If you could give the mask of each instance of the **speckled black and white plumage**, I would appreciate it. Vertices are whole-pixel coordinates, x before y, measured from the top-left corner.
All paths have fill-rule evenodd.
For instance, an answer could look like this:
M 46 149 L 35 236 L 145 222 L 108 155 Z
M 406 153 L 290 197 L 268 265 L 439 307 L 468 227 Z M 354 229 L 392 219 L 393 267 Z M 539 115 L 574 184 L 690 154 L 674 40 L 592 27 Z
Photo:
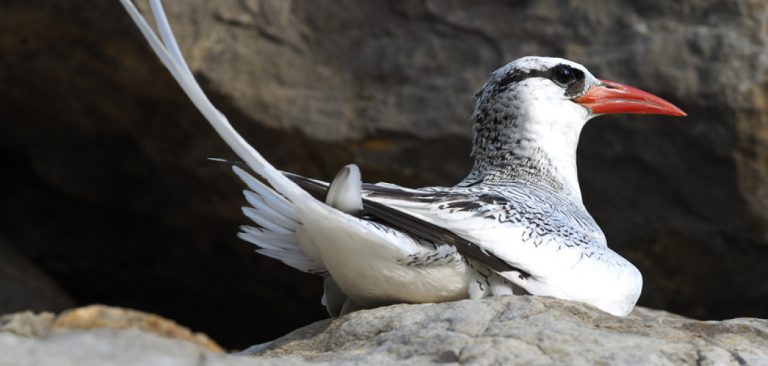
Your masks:
M 355 168 L 342 173 L 333 185 L 279 172 L 239 135 L 203 93 L 183 59 L 158 0 L 150 1 L 162 39 L 158 38 L 129 0 L 121 0 L 158 56 L 213 127 L 253 172 L 264 178 L 269 187 L 241 168 L 234 169 L 249 187 L 245 194 L 250 206 L 243 211 L 257 225 L 244 227 L 240 237 L 259 246 L 259 252 L 301 270 L 326 276 L 324 302 L 333 315 L 361 308 L 399 302 L 434 302 L 523 292 L 585 302 L 616 315 L 628 315 L 639 296 L 643 279 L 635 267 L 607 247 L 605 237 L 583 205 L 576 172 L 576 148 L 581 129 L 592 116 L 590 110 L 572 101 L 600 82 L 581 65 L 559 58 L 523 57 L 495 71 L 477 95 L 476 111 L 472 113 L 474 169 L 457 186 L 410 189 L 384 183 L 363 185 Z M 320 193 L 330 189 L 331 194 L 322 201 L 307 192 Z
M 569 101 L 573 88 L 563 88 L 547 78 L 547 70 L 564 62 L 575 68 L 583 67 L 566 60 L 536 57 L 520 59 L 496 71 L 477 95 L 478 99 L 473 117 L 475 135 L 473 143 L 474 169 L 455 187 L 429 187 L 415 190 L 384 183 L 362 185 L 365 202 L 373 201 L 399 211 L 406 220 L 420 219 L 448 229 L 453 233 L 478 245 L 490 255 L 500 258 L 511 267 L 506 270 L 489 271 L 484 267 L 490 264 L 482 258 L 465 259 L 464 268 L 472 274 L 471 292 L 475 296 L 486 296 L 493 280 L 495 285 L 535 293 L 574 299 L 594 304 L 615 314 L 630 312 L 640 292 L 641 276 L 631 264 L 608 248 L 603 233 L 583 206 L 576 176 L 575 153 L 579 132 L 590 116 L 585 109 Z M 404 230 L 425 249 L 398 261 L 405 264 L 451 263 L 456 251 L 438 252 L 439 240 L 427 241 L 412 231 Z M 384 232 L 402 234 L 392 222 L 379 222 L 374 216 L 368 224 Z M 584 69 L 579 88 L 584 91 L 597 81 Z M 539 113 L 540 109 L 529 105 L 550 104 L 553 113 Z

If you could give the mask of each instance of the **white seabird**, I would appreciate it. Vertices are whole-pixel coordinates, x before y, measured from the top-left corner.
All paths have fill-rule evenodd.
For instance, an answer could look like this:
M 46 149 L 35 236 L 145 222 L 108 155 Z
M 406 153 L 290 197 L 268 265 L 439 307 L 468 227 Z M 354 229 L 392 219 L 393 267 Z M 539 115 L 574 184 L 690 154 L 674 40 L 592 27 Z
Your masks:
M 523 57 L 496 70 L 476 96 L 473 149 L 474 167 L 467 177 L 454 187 L 403 188 L 389 183 L 362 184 L 357 166 L 346 166 L 331 184 L 278 171 L 238 134 L 206 96 L 192 75 L 177 45 L 159 0 L 149 0 L 160 35 L 159 39 L 130 0 L 120 0 L 157 55 L 201 113 L 251 170 L 268 181 L 269 187 L 235 165 L 234 170 L 250 188 L 244 193 L 250 205 L 243 212 L 258 226 L 244 226 L 239 236 L 261 248 L 257 252 L 282 261 L 297 269 L 326 277 L 323 301 L 332 316 L 362 308 L 401 302 L 437 302 L 518 293 L 547 296 L 587 303 L 614 315 L 625 316 L 632 310 L 641 292 L 642 275 L 631 263 L 607 247 L 605 236 L 583 205 L 577 177 L 576 150 L 581 129 L 589 119 L 602 114 L 630 113 L 684 116 L 684 112 L 667 101 L 640 90 L 594 77 L 584 66 L 565 59 L 545 57 Z

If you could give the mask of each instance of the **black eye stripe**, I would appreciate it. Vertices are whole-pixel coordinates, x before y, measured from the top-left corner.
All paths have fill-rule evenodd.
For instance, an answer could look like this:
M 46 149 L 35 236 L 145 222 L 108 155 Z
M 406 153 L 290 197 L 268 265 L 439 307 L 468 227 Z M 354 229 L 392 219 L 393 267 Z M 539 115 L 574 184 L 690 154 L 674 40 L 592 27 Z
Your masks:
M 585 75 L 583 71 L 563 64 L 561 64 L 546 70 L 530 70 L 526 71 L 514 70 L 506 74 L 496 85 L 495 92 L 498 93 L 507 89 L 510 84 L 520 82 L 526 79 L 536 77 L 548 79 L 562 86 L 566 89 L 565 96 L 572 98 L 582 94 L 585 83 Z M 572 81 L 564 84 L 555 80 L 555 70 L 560 67 L 567 67 L 574 77 Z
M 530 70 L 523 72 L 518 70 L 514 70 L 507 74 L 498 82 L 497 87 L 499 88 L 503 88 L 513 83 L 517 83 L 529 78 L 537 77 L 544 78 L 549 78 L 550 74 L 549 70 Z

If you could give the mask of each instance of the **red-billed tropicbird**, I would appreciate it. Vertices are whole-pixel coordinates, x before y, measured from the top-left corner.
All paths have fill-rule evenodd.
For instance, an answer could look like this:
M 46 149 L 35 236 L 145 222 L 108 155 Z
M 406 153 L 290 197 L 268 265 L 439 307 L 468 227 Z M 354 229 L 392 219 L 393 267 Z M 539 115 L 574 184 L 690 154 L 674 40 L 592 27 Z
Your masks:
M 345 167 L 331 184 L 278 171 L 239 135 L 205 95 L 191 73 L 177 45 L 159 0 L 150 0 L 160 39 L 129 0 L 120 0 L 157 55 L 187 95 L 225 141 L 250 168 L 269 183 L 270 188 L 236 165 L 234 170 L 250 188 L 244 192 L 250 205 L 243 212 L 259 226 L 244 226 L 239 236 L 261 248 L 257 251 L 300 270 L 323 275 L 326 279 L 323 301 L 333 316 L 361 308 L 401 302 L 436 302 L 518 293 L 526 293 L 583 302 L 620 317 L 632 311 L 642 289 L 642 275 L 631 263 L 607 247 L 605 236 L 583 205 L 577 177 L 576 150 L 581 129 L 593 117 L 604 114 L 627 113 L 684 116 L 684 112 L 663 99 L 629 86 L 595 78 L 584 66 L 565 59 L 545 57 L 522 57 L 496 70 L 475 97 L 473 155 L 475 162 L 472 171 L 457 186 L 410 189 L 386 183 L 361 184 L 359 169 L 353 165 Z M 314 196 L 326 196 L 322 202 Z

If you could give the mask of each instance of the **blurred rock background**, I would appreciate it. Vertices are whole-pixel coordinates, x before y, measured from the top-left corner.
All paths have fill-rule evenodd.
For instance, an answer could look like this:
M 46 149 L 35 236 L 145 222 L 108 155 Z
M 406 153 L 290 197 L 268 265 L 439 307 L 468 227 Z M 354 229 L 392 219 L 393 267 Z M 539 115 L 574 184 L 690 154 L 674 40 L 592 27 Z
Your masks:
M 597 76 L 634 85 L 666 98 L 690 113 L 687 119 L 636 116 L 600 118 L 588 124 L 582 135 L 578 161 L 585 204 L 607 234 L 610 246 L 641 268 L 646 282 L 640 304 L 704 320 L 745 316 L 768 318 L 768 14 L 766 1 L 601 1 L 260 0 L 166 1 L 166 10 L 189 64 L 217 106 L 268 159 L 282 169 L 327 180 L 350 161 L 360 164 L 366 181 L 385 180 L 408 186 L 452 185 L 472 166 L 469 158 L 471 97 L 492 70 L 524 54 L 560 56 L 583 63 Z M 237 226 L 247 221 L 240 215 L 241 186 L 226 166 L 205 160 L 209 157 L 235 158 L 198 113 L 156 59 L 117 1 L 7 0 L 0 3 L 0 219 L 0 314 L 27 308 L 58 310 L 78 304 L 101 303 L 138 308 L 166 316 L 212 336 L 226 347 L 235 348 L 266 341 L 326 315 L 320 304 L 321 281 L 253 253 L 251 246 L 235 238 Z

